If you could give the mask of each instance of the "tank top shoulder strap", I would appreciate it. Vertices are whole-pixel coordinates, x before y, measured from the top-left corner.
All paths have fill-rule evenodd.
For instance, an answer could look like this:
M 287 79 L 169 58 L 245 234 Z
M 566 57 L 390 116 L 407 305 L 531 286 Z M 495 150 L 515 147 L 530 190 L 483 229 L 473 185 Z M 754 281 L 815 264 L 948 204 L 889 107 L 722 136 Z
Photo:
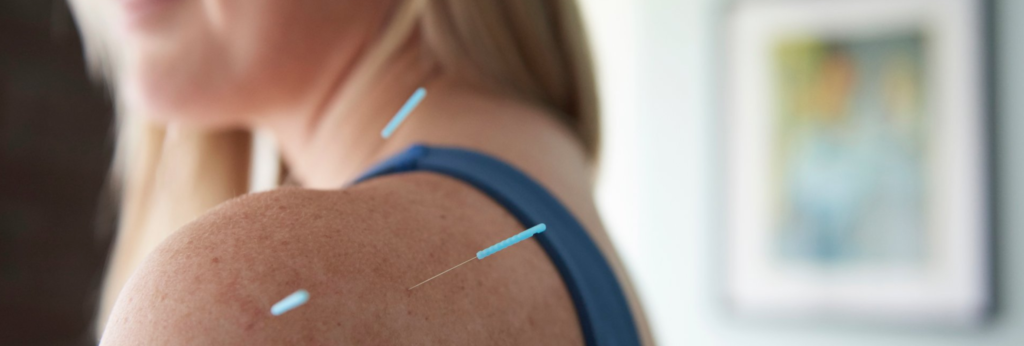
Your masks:
M 481 191 L 500 204 L 526 227 L 541 223 L 547 224 L 547 231 L 535 236 L 563 278 L 575 306 L 584 337 L 587 345 L 639 345 L 639 335 L 625 295 L 608 262 L 584 228 L 554 196 L 532 179 L 512 166 L 490 156 L 464 149 L 433 147 L 416 145 L 366 171 L 355 183 L 394 173 L 424 171 L 445 175 L 462 181 Z

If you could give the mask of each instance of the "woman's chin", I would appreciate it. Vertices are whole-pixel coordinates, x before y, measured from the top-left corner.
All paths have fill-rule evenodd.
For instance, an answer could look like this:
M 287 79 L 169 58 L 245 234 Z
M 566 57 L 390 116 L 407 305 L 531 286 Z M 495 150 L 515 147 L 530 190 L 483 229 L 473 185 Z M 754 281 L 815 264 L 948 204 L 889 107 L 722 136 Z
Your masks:
M 217 129 L 235 127 L 242 123 L 241 119 L 237 119 L 238 112 L 232 111 L 217 105 L 212 105 L 200 99 L 178 98 L 172 98 L 165 95 L 137 95 L 133 97 L 126 97 L 126 110 L 130 116 L 141 116 L 155 123 L 165 125 L 173 124 L 191 127 Z

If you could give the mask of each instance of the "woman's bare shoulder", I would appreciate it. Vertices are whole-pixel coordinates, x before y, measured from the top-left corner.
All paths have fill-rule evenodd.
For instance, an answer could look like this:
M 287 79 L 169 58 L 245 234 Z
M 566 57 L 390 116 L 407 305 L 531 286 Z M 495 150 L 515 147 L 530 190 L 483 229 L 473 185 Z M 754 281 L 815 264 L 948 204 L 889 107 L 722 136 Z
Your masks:
M 454 180 L 432 174 L 412 173 L 375 179 L 346 190 L 330 191 L 287 189 L 248 196 L 226 203 L 182 229 L 158 248 L 129 281 L 116 304 L 103 337 L 103 344 L 499 344 L 576 344 L 583 343 L 571 300 L 555 268 L 535 240 L 528 241 L 481 261 L 463 267 L 412 291 L 406 288 L 471 257 L 477 251 L 520 231 L 523 226 L 486 196 Z M 308 303 L 277 317 L 270 314 L 271 305 L 300 288 L 311 294 Z

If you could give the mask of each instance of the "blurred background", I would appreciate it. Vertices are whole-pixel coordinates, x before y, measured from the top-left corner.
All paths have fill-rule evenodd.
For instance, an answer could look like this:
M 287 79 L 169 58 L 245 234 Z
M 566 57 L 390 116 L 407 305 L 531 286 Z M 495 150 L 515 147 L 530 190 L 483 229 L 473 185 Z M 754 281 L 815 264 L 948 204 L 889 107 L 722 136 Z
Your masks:
M 59 0 L 5 0 L 0 3 L 0 345 L 88 345 L 92 339 L 87 333 L 98 296 L 98 286 L 106 259 L 114 217 L 100 207 L 102 187 L 105 183 L 112 151 L 112 111 L 105 89 L 89 80 L 85 68 L 78 34 L 66 4 Z
M 775 8 L 807 8 L 804 18 L 860 2 L 853 0 L 579 0 L 589 28 L 601 86 L 605 138 L 598 190 L 600 209 L 639 290 L 657 340 L 664 345 L 1016 345 L 1024 343 L 1024 267 L 1023 215 L 1014 211 L 1024 203 L 1024 154 L 1014 149 L 1024 147 L 1024 66 L 1024 1 L 945 1 L 985 10 L 984 16 L 974 18 L 977 32 L 961 33 L 953 20 L 926 21 L 915 31 L 899 25 L 891 30 L 847 33 L 807 30 L 779 41 L 762 65 L 786 77 L 760 87 L 781 103 L 763 113 L 781 123 L 763 127 L 790 140 L 768 145 L 766 175 L 782 177 L 768 209 L 775 208 L 776 220 L 765 234 L 782 234 L 774 246 L 781 263 L 794 263 L 815 273 L 808 281 L 835 281 L 850 267 L 883 268 L 921 262 L 918 270 L 942 271 L 928 259 L 949 254 L 931 247 L 935 225 L 923 210 L 951 198 L 934 190 L 935 162 L 995 169 L 977 186 L 991 186 L 991 206 L 977 209 L 991 225 L 946 230 L 980 242 L 960 250 L 977 251 L 982 259 L 957 276 L 994 308 L 952 309 L 942 314 L 967 314 L 968 323 L 913 323 L 913 312 L 895 322 L 872 321 L 825 300 L 810 304 L 819 307 L 792 319 L 787 310 L 800 310 L 800 301 L 790 301 L 753 318 L 737 311 L 758 301 L 737 299 L 733 256 L 744 249 L 733 240 L 736 208 L 728 203 L 725 189 L 737 175 L 728 164 L 737 130 L 731 120 L 741 116 L 728 106 L 737 94 L 757 94 L 733 85 L 757 82 L 728 73 L 744 63 L 731 55 L 750 42 L 736 36 L 749 23 L 768 23 L 781 16 Z M 87 78 L 77 32 L 63 0 L 6 0 L 0 3 L 0 345 L 85 345 L 114 219 L 103 191 L 112 147 L 112 109 L 105 89 Z M 990 121 L 996 126 L 978 139 L 994 148 L 981 151 L 986 160 L 951 159 L 942 149 L 957 145 L 957 137 L 928 135 L 937 124 L 954 124 L 932 103 L 959 95 L 978 95 L 979 112 L 947 116 Z M 809 218 L 798 201 L 809 201 L 810 205 L 895 205 L 882 214 L 863 207 L 834 208 L 841 217 Z M 877 120 L 868 106 L 836 111 L 842 95 L 867 105 L 876 89 L 892 120 Z M 955 69 L 978 71 L 980 83 L 939 83 L 950 67 L 936 61 L 952 61 Z M 957 37 L 971 44 L 978 60 L 945 49 L 937 37 Z M 810 148 L 833 148 L 822 162 L 800 151 L 802 138 L 814 142 L 824 133 L 827 144 L 812 144 Z M 853 24 L 875 29 L 893 23 L 892 16 L 881 15 Z M 850 141 L 829 143 L 831 127 L 839 116 L 847 118 L 838 128 Z M 892 13 L 911 13 L 914 1 L 888 1 Z M 863 232 L 882 228 L 908 232 L 895 240 Z M 862 154 L 859 144 L 880 138 L 891 145 Z M 883 288 L 867 287 L 856 299 L 887 295 Z M 867 315 L 897 315 L 883 304 L 874 304 Z M 863 171 L 865 166 L 877 168 L 852 178 L 829 172 Z M 800 293 L 837 290 L 820 283 Z M 802 95 L 835 102 L 801 104 Z M 938 84 L 953 85 L 948 92 L 934 92 Z M 857 193 L 822 187 L 839 185 Z M 787 167 L 805 167 L 786 175 Z M 929 311 L 925 300 L 916 311 Z

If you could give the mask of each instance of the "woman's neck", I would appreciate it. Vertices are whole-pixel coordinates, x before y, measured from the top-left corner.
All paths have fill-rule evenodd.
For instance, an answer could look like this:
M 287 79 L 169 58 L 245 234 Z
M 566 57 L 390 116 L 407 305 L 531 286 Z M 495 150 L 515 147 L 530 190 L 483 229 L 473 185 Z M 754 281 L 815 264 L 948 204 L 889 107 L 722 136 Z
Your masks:
M 277 117 L 276 121 L 260 127 L 271 132 L 278 141 L 292 177 L 304 187 L 315 189 L 336 189 L 350 183 L 373 164 L 416 143 L 464 147 L 493 155 L 520 168 L 554 189 L 557 194 L 583 194 L 581 201 L 589 201 L 590 180 L 579 178 L 591 176 L 591 166 L 582 144 L 571 131 L 548 110 L 455 75 L 441 72 L 433 60 L 414 47 L 403 50 L 378 69 L 372 80 L 360 80 L 360 76 L 338 74 L 345 82 L 326 88 L 320 101 L 310 101 L 305 111 Z M 387 140 L 383 139 L 379 133 L 418 87 L 427 88 L 427 96 Z
M 418 48 L 410 47 L 397 52 L 385 65 L 379 66 L 373 80 L 359 81 L 360 76 L 351 72 L 356 63 L 340 64 L 332 71 L 327 72 L 319 92 L 288 112 L 266 118 L 257 128 L 271 132 L 277 141 L 292 177 L 308 188 L 321 189 L 339 188 L 353 179 L 394 147 L 410 145 L 395 137 L 386 141 L 380 135 L 380 131 L 416 88 L 427 85 L 430 89 L 446 88 L 449 82 L 442 81 L 446 77 L 433 78 L 437 70 L 432 60 L 425 57 Z M 428 97 L 411 117 L 432 105 Z

